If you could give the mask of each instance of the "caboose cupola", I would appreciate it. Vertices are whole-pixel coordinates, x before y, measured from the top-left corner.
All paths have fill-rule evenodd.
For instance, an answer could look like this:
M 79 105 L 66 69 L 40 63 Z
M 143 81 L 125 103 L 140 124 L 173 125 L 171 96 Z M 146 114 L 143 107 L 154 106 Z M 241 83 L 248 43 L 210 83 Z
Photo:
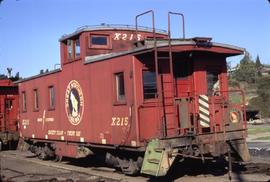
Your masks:
M 134 48 L 134 43 L 148 38 L 153 38 L 152 28 L 143 27 L 139 27 L 136 31 L 136 28 L 132 26 L 128 25 L 105 25 L 107 24 L 99 26 L 88 26 L 80 28 L 75 32 L 71 34 L 65 35 L 59 40 L 61 45 L 61 60 L 62 66 L 72 62 L 80 61 L 81 59 L 84 63 L 85 57 L 90 56 L 106 54 L 111 53 L 115 53 L 130 50 Z M 156 30 L 156 36 L 159 38 L 167 38 L 167 33 L 163 30 Z

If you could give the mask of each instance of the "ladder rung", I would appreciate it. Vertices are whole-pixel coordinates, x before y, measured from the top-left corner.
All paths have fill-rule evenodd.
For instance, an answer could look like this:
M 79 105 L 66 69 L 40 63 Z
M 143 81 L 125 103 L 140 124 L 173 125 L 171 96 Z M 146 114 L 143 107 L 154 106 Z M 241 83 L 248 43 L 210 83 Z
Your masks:
M 155 148 L 154 151 L 160 153 L 165 150 L 163 149 L 165 148 Z
M 169 115 L 170 114 L 174 114 L 174 112 L 166 112 L 164 113 Z
M 153 159 L 148 159 L 148 162 L 156 164 L 159 164 L 160 162 L 160 160 L 152 158 Z
M 170 57 L 157 57 L 157 59 L 170 59 Z

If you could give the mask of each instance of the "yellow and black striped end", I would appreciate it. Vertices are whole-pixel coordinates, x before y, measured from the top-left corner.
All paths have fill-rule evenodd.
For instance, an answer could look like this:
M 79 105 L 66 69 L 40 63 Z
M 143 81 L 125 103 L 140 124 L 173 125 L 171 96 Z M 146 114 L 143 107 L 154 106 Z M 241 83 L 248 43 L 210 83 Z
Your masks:
M 200 125 L 204 127 L 210 127 L 210 119 L 209 104 L 209 100 L 208 96 L 204 95 L 199 95 L 199 115 Z

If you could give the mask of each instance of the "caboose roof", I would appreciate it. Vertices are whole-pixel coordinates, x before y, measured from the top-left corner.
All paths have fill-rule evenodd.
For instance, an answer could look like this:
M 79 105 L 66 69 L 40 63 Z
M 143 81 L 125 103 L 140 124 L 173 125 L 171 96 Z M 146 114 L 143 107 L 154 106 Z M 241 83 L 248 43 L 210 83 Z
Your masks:
M 68 34 L 63 35 L 59 40 L 61 42 L 67 39 L 78 35 L 83 32 L 89 31 L 110 30 L 117 30 L 132 31 L 136 31 L 136 27 L 132 25 L 111 24 L 110 24 L 100 24 L 102 25 L 97 25 L 85 26 L 79 27 L 75 32 Z M 138 27 L 138 31 L 151 32 L 152 34 L 153 30 L 153 29 L 149 27 L 139 26 Z M 161 34 L 167 35 L 167 31 L 160 29 L 155 29 L 155 32 Z
M 195 40 L 199 38 L 193 38 L 191 39 L 171 39 L 171 44 L 172 48 L 177 47 L 177 49 L 172 51 L 175 52 L 198 51 L 206 51 L 219 53 L 227 55 L 227 57 L 235 55 L 239 55 L 244 53 L 246 49 L 231 45 L 212 42 L 207 42 L 206 46 L 201 44 L 199 46 L 197 41 Z M 133 49 L 125 51 L 108 53 L 106 54 L 101 54 L 90 56 L 85 57 L 85 61 L 84 64 L 87 64 L 100 61 L 103 61 L 116 57 L 128 55 L 136 55 L 144 53 L 153 51 L 154 45 L 154 40 L 152 39 L 146 39 L 137 44 L 140 46 L 138 46 Z M 14 83 L 16 84 L 30 80 L 45 76 L 52 74 L 57 73 L 61 71 L 61 69 L 56 69 L 54 70 L 26 78 L 25 78 Z M 165 48 L 165 50 L 169 47 L 169 43 L 168 39 L 158 39 L 156 43 L 157 48 L 161 48 L 159 49 Z M 219 52 L 210 50 L 214 47 L 215 48 L 220 48 Z M 188 47 L 193 47 L 190 49 L 185 49 Z
M 204 51 L 215 52 L 208 49 L 211 47 L 217 47 L 222 48 L 225 50 L 232 50 L 236 53 L 229 54 L 227 53 L 228 57 L 234 55 L 239 55 L 244 53 L 246 49 L 231 45 L 212 42 L 210 42 L 206 45 L 205 46 L 207 47 L 203 47 L 203 45 L 198 45 L 198 44 L 195 40 L 195 38 L 191 39 L 172 39 L 171 42 L 171 46 L 194 46 L 193 52 L 194 51 Z M 130 54 L 139 54 L 140 52 L 144 52 L 148 50 L 151 51 L 154 47 L 154 40 L 152 39 L 146 39 L 142 41 L 141 42 L 141 46 L 135 48 L 131 50 L 118 52 L 114 52 L 105 54 L 101 54 L 92 56 L 87 56 L 85 59 L 85 64 L 91 63 L 94 62 L 101 61 L 112 58 L 120 56 L 122 56 Z M 169 47 L 169 43 L 168 39 L 159 39 L 161 40 L 157 40 L 156 44 L 157 48 Z M 184 50 L 178 49 L 177 53 L 178 52 L 190 51 L 191 50 L 182 49 Z M 204 49 L 199 49 L 202 48 Z
M 32 76 L 18 80 L 19 81 L 13 82 L 16 84 L 31 80 L 41 77 L 42 77 L 53 74 L 57 73 L 61 71 L 61 68 L 57 68 L 59 69 L 55 69 L 47 72 L 41 73 L 37 75 Z

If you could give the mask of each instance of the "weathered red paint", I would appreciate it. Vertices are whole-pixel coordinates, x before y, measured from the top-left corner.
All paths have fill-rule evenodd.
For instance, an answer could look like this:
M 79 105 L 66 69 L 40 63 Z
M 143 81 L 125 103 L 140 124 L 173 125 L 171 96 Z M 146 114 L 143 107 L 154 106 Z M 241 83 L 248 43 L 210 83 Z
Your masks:
M 61 69 L 23 80 L 19 84 L 20 94 L 26 92 L 27 111 L 20 112 L 21 130 L 23 138 L 30 138 L 45 141 L 58 141 L 57 152 L 62 155 L 75 155 L 75 151 L 63 151 L 64 145 L 61 141 L 66 141 L 77 144 L 82 143 L 116 146 L 133 147 L 145 147 L 147 140 L 164 137 L 164 117 L 166 117 L 166 127 L 167 137 L 179 137 L 185 134 L 187 128 L 182 126 L 182 121 L 178 122 L 181 114 L 174 105 L 174 98 L 182 98 L 195 97 L 194 103 L 187 106 L 190 115 L 195 116 L 198 112 L 198 95 L 207 95 L 207 70 L 212 69 L 219 72 L 221 90 L 228 90 L 226 63 L 226 57 L 243 53 L 242 50 L 225 46 L 215 45 L 208 47 L 199 47 L 192 43 L 173 45 L 171 49 L 174 55 L 174 62 L 186 60 L 189 62 L 189 68 L 175 68 L 178 69 L 189 69 L 189 75 L 184 79 L 171 78 L 169 63 L 165 61 L 159 61 L 164 93 L 164 105 L 156 98 L 144 100 L 143 95 L 143 82 L 142 71 L 148 69 L 154 69 L 153 49 L 145 49 L 130 53 L 93 62 L 85 62 L 86 57 L 90 56 L 128 51 L 135 49 L 134 40 L 112 40 L 116 33 L 123 35 L 135 35 L 135 30 L 113 28 L 104 30 L 84 30 L 60 39 L 61 49 Z M 79 109 L 81 120 L 75 125 L 70 122 L 68 117 L 67 104 L 72 101 L 69 90 L 73 90 L 69 85 L 73 81 L 79 84 L 82 94 L 78 96 L 77 101 L 82 101 Z M 81 57 L 70 62 L 67 59 L 67 39 L 79 36 Z M 107 48 L 90 48 L 89 39 L 90 34 L 99 35 L 109 35 L 111 45 Z M 115 73 L 124 72 L 125 96 L 125 102 L 118 102 L 116 98 L 116 86 Z M 210 118 L 217 123 L 211 123 L 211 127 L 217 127 L 221 131 L 221 120 L 222 114 L 217 97 L 210 97 L 216 104 L 213 109 L 217 109 L 216 118 Z M 53 85 L 55 92 L 55 106 L 52 110 L 49 106 L 49 89 Z M 39 107 L 37 111 L 34 107 L 34 97 L 33 92 L 36 88 L 38 90 L 39 98 Z M 153 37 L 152 32 L 139 31 L 141 38 Z M 201 131 L 203 129 L 194 122 L 191 127 Z M 156 36 L 160 38 L 167 38 L 166 34 L 157 33 Z M 157 49 L 168 52 L 169 48 L 165 46 Z M 160 77 L 157 84 L 161 84 Z M 172 79 L 175 84 L 173 89 Z
M 18 108 L 19 104 L 18 97 L 18 87 L 13 84 L 11 80 L 7 79 L 2 79 L 4 80 L 0 80 L 0 132 L 17 132 L 18 116 Z
M 3 146 L 10 149 L 14 147 L 16 147 L 15 146 L 19 139 L 18 126 L 19 118 L 19 103 L 18 86 L 14 85 L 12 81 L 6 78 L 7 79 L 0 79 L 0 150 L 1 150 Z

